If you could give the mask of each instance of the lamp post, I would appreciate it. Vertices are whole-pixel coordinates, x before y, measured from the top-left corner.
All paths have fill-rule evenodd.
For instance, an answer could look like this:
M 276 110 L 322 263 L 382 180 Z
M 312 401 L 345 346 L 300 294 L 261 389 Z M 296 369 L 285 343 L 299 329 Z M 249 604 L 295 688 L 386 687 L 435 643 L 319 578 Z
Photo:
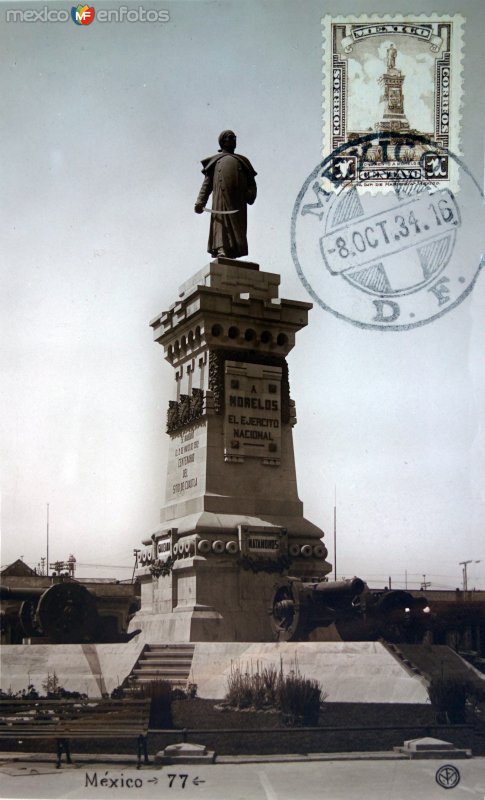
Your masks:
M 463 571 L 463 590 L 465 593 L 468 589 L 467 580 L 467 568 L 468 564 L 475 563 L 480 563 L 480 560 L 472 560 L 471 559 L 459 563 L 463 568 L 462 573 Z

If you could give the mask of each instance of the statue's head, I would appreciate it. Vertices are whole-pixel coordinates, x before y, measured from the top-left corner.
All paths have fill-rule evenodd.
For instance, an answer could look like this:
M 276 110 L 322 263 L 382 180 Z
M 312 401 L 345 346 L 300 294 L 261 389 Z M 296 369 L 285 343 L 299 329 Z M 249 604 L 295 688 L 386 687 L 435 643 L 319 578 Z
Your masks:
M 230 152 L 234 152 L 237 143 L 236 134 L 231 130 L 224 130 L 219 136 L 218 140 L 220 148 L 225 151 Z

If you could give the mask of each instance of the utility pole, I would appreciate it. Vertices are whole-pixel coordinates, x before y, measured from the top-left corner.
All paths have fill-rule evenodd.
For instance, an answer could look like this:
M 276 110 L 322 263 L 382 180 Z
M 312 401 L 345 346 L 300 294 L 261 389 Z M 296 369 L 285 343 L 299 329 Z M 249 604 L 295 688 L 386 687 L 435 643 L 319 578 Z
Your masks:
M 467 578 L 467 568 L 468 564 L 475 563 L 480 563 L 480 560 L 465 560 L 467 561 L 459 562 L 459 563 L 463 568 L 462 572 L 463 574 L 463 591 L 467 591 L 468 589 Z
M 137 568 L 138 564 L 139 556 L 142 550 L 138 549 L 134 549 L 133 552 L 134 558 L 135 556 L 135 561 L 133 570 L 132 579 L 132 583 L 134 582 L 135 572 Z
M 337 519 L 336 502 L 336 484 L 334 490 L 334 528 L 333 532 L 334 546 L 334 578 L 337 582 L 337 555 L 336 532 L 336 524 Z
M 427 583 L 426 578 L 426 574 L 423 574 L 423 580 L 420 588 L 423 590 L 430 588 L 431 584 L 431 583 L 429 580 Z
M 46 572 L 47 578 L 49 575 L 49 503 L 47 503 L 47 510 L 46 533 Z

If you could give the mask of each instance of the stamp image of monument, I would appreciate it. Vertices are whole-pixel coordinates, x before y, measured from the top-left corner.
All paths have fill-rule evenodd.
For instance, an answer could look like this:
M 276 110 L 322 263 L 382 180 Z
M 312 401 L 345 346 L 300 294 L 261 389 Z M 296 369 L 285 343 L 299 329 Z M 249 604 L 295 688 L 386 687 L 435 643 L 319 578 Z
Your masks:
M 323 21 L 324 36 L 323 97 L 324 132 L 324 157 L 336 151 L 337 177 L 342 178 L 339 171 L 350 168 L 347 161 L 341 163 L 337 151 L 346 144 L 376 133 L 380 135 L 380 142 L 365 143 L 355 166 L 355 177 L 371 186 L 384 186 L 406 181 L 430 181 L 456 188 L 457 182 L 456 169 L 444 152 L 448 150 L 456 155 L 460 152 L 461 53 L 463 18 L 458 15 L 448 17 L 432 15 L 415 18 L 391 17 L 377 18 L 325 17 Z

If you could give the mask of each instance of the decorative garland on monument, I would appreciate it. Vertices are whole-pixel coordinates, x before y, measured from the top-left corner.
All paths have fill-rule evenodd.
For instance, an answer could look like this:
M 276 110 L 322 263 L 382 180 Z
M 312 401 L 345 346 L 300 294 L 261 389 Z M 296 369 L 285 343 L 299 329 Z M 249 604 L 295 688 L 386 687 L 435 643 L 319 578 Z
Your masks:
M 160 575 L 164 576 L 169 575 L 175 562 L 175 558 L 171 556 L 164 561 L 157 559 L 150 565 L 149 570 L 154 578 L 158 578 Z
M 181 428 L 196 421 L 198 419 L 203 416 L 204 410 L 204 394 L 203 389 L 192 389 L 192 396 L 184 394 L 180 394 L 180 401 L 169 401 L 169 407 L 167 413 L 167 425 L 166 427 L 167 433 L 172 433 Z
M 238 559 L 238 563 L 243 569 L 250 570 L 255 573 L 259 572 L 276 573 L 274 572 L 280 573 L 289 568 L 292 562 L 291 558 L 287 556 L 282 556 L 278 558 L 252 558 L 246 555 Z

